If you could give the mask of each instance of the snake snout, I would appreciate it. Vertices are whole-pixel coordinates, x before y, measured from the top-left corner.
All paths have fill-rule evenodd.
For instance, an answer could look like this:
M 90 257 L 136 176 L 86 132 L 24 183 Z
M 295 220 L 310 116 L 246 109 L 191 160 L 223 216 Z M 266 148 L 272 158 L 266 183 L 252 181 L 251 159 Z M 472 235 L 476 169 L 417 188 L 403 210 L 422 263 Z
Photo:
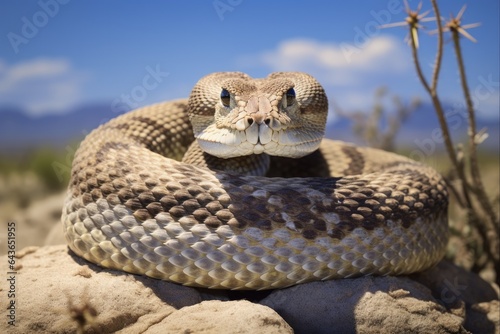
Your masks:
M 246 121 L 249 127 L 250 126 L 255 122 L 259 125 L 264 124 L 268 126 L 270 125 L 271 121 L 272 120 L 270 116 L 267 116 L 260 113 L 258 113 L 251 116 L 246 117 Z
M 260 125 L 264 123 L 268 125 L 271 121 L 270 113 L 272 112 L 273 108 L 268 98 L 264 96 L 252 96 L 248 101 L 245 107 L 245 113 L 248 115 L 244 118 L 248 126 L 251 126 L 254 122 Z

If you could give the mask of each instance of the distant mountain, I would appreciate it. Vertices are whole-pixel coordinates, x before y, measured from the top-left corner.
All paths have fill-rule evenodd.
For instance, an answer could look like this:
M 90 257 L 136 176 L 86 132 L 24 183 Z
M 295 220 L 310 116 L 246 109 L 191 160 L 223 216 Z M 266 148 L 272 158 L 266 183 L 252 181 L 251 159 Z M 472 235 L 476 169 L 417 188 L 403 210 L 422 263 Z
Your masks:
M 26 115 L 22 110 L 11 108 L 0 108 L 0 152 L 5 153 L 15 151 L 32 149 L 43 146 L 56 147 L 58 148 L 63 147 L 71 140 L 78 140 L 84 137 L 88 133 L 99 125 L 112 118 L 118 115 L 111 110 L 111 104 L 91 104 L 80 106 L 69 112 L 64 114 L 57 114 L 43 116 L 35 118 Z
M 34 149 L 44 146 L 59 148 L 63 148 L 71 141 L 82 139 L 85 135 L 102 123 L 118 115 L 112 111 L 111 103 L 96 103 L 81 106 L 67 113 L 59 115 L 48 115 L 36 118 L 29 117 L 22 110 L 14 108 L 0 108 L 0 153 L 10 153 Z M 440 127 L 432 105 L 424 103 L 418 110 L 414 112 L 402 126 L 396 138 L 396 146 L 401 147 L 416 146 L 417 144 L 436 139 L 436 135 L 432 131 L 439 131 Z M 328 124 L 326 131 L 326 137 L 364 144 L 353 135 L 351 120 L 341 118 L 336 121 Z M 484 127 L 488 129 L 489 137 L 482 146 L 499 151 L 499 120 L 490 120 L 478 119 L 478 130 Z M 455 138 L 459 136 L 462 138 L 466 135 L 467 119 L 457 114 L 448 120 L 455 128 L 451 130 Z

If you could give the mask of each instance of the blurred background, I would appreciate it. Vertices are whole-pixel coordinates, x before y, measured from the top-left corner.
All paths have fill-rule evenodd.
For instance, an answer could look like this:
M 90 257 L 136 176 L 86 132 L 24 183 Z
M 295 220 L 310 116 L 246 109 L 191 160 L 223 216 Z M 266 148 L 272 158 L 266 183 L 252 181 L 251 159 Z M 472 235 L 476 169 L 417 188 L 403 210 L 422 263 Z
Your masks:
M 438 120 L 429 99 L 417 78 L 407 40 L 407 26 L 383 29 L 379 26 L 404 21 L 406 16 L 404 2 L 399 0 L 338 2 L 330 1 L 294 1 L 282 2 L 233 0 L 195 1 L 122 1 L 25 0 L 0 2 L 0 218 L 0 254 L 6 252 L 5 240 L 6 222 L 13 220 L 17 225 L 17 247 L 45 244 L 53 226 L 58 224 L 73 155 L 83 137 L 100 124 L 127 111 L 152 103 L 188 96 L 192 87 L 200 77 L 215 71 L 243 71 L 255 77 L 262 77 L 273 71 L 306 71 L 323 83 L 330 100 L 330 109 L 327 128 L 328 137 L 397 151 L 446 171 L 449 166 L 443 147 Z M 488 136 L 480 146 L 481 167 L 489 192 L 498 192 L 499 170 L 499 2 L 495 0 L 470 3 L 462 18 L 464 24 L 480 22 L 481 26 L 468 30 L 477 42 L 462 38 L 462 48 L 479 129 L 487 129 Z M 467 115 L 449 34 L 446 39 L 439 91 L 455 142 L 465 141 L 467 131 Z M 421 31 L 419 52 L 425 75 L 431 76 L 436 49 L 435 22 L 425 22 Z M 463 2 L 440 1 L 441 14 L 445 19 L 460 12 Z M 422 12 L 432 9 L 430 3 L 424 1 Z M 418 1 L 409 1 L 410 7 L 417 8 Z

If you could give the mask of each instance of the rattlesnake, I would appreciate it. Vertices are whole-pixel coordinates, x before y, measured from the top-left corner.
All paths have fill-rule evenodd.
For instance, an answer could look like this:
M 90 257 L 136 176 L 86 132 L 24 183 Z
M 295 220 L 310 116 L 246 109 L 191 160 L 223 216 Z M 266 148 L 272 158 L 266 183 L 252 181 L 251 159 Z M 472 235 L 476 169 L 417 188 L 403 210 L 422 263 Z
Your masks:
M 144 275 L 190 286 L 226 289 L 264 289 L 279 288 L 310 281 L 366 275 L 398 275 L 420 271 L 435 265 L 444 254 L 448 236 L 447 219 L 447 190 L 442 177 L 432 168 L 395 154 L 323 138 L 328 106 L 324 90 L 314 78 L 304 73 L 274 73 L 263 79 L 255 79 L 238 72 L 208 74 L 197 83 L 188 100 L 177 100 L 145 107 L 117 117 L 90 133 L 76 152 L 62 218 L 65 235 L 71 250 L 78 255 L 103 267 Z

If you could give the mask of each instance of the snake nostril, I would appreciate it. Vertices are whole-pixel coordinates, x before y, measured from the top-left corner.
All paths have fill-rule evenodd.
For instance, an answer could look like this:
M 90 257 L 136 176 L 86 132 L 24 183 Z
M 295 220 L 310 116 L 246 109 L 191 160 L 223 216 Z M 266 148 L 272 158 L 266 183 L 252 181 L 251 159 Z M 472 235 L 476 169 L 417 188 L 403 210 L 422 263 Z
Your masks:
M 247 120 L 249 126 L 253 124 L 254 120 L 250 117 L 248 117 Z
M 271 119 L 270 118 L 266 118 L 264 122 L 265 124 L 269 126 L 271 122 Z

